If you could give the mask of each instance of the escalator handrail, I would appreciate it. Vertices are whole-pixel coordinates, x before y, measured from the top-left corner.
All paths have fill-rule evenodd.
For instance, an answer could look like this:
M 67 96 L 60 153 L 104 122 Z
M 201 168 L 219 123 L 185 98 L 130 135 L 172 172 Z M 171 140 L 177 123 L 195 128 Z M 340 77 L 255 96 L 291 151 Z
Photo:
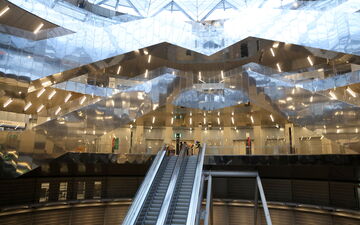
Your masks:
M 150 168 L 147 173 L 145 178 L 137 192 L 135 198 L 132 203 L 130 208 L 122 224 L 125 225 L 132 225 L 135 223 L 139 213 L 140 213 L 142 206 L 142 205 L 145 201 L 149 191 L 152 183 L 164 158 L 166 152 L 165 150 L 166 146 L 164 144 L 161 149 L 157 154 Z
M 186 147 L 184 146 L 181 150 L 181 151 L 176 162 L 175 169 L 174 167 L 173 173 L 170 180 L 167 191 L 162 204 L 157 220 L 156 225 L 164 225 L 166 222 L 168 211 L 170 207 L 170 205 L 175 189 L 178 178 L 180 171 L 181 166 L 184 159 L 184 158 Z
M 206 147 L 206 143 L 204 143 L 201 152 L 199 153 L 197 166 L 196 169 L 194 180 L 189 207 L 187 218 L 186 225 L 195 225 L 196 217 L 199 201 L 199 197 L 200 197 L 199 193 L 201 185 L 204 158 Z

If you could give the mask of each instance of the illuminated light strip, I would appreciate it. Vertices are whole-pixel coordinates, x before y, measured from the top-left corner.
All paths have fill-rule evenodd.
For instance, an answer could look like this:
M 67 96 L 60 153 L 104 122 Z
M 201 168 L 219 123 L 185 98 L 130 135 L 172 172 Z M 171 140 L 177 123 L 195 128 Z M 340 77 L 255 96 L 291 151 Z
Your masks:
M 9 6 L 6 6 L 5 8 L 0 11 L 0 17 L 4 15 L 6 12 L 10 10 Z
M 119 66 L 117 70 L 117 74 L 118 76 L 121 70 L 121 66 Z
M 33 33 L 36 34 L 39 32 L 44 25 L 43 23 L 40 23 L 36 29 L 35 29 Z
M 39 106 L 37 110 L 37 114 L 38 113 L 44 108 L 44 105 L 43 104 Z
M 199 71 L 198 76 L 198 80 L 202 81 L 200 80 L 202 80 L 201 71 Z
M 274 48 L 278 48 L 279 44 L 279 42 L 275 42 L 272 47 Z
M 192 120 L 191 116 L 189 120 L 190 124 L 191 126 L 192 124 Z
M 323 134 L 320 138 L 321 141 L 324 137 Z
M 173 124 L 174 120 L 173 116 L 171 119 L 171 126 Z
M 350 87 L 347 87 L 346 91 L 353 97 L 355 98 L 357 95 Z
M 272 122 L 274 122 L 274 119 L 272 114 L 270 114 L 270 119 L 271 117 Z
M 56 115 L 61 111 L 61 107 L 57 107 L 59 108 L 55 111 L 55 115 Z
M 152 62 L 151 61 L 151 57 L 153 56 L 149 55 L 148 58 L 148 63 Z
M 56 90 L 54 90 L 49 94 L 48 98 L 49 100 L 53 98 L 55 96 L 56 92 Z
M 253 116 L 250 116 L 251 122 L 254 123 L 254 119 Z
M 273 57 L 275 57 L 275 54 L 273 48 L 270 48 L 270 51 Z
M 337 97 L 334 92 L 330 91 L 329 94 L 333 100 L 337 100 Z
M 147 78 L 148 78 L 148 69 L 146 69 L 144 77 Z
M 234 124 L 235 123 L 234 118 L 235 117 L 231 117 L 232 124 Z
M 222 69 L 221 72 L 221 78 L 224 79 L 224 73 Z
M 156 119 L 154 115 L 152 118 L 152 124 L 154 124 Z
M 86 99 L 88 97 L 84 96 L 83 96 L 80 101 L 80 105 L 82 105 Z
M 25 111 L 26 111 L 31 107 L 32 103 L 30 102 L 29 102 L 25 105 L 24 110 Z
M 217 120 L 219 126 L 220 124 L 220 118 L 218 116 Z
M 206 124 L 206 118 L 204 116 L 203 121 L 203 123 Z
M 282 72 L 281 68 L 279 63 L 276 64 L 276 65 L 278 69 L 279 72 Z
M 4 103 L 3 107 L 5 108 L 10 104 L 14 101 L 12 100 L 14 99 L 10 98 Z
M 65 103 L 68 102 L 69 98 L 70 99 L 72 95 L 73 94 L 69 93 L 64 100 Z
M 38 98 L 45 92 L 45 88 L 42 89 L 42 91 L 41 89 L 37 95 L 37 99 Z
M 313 102 L 313 96 L 310 97 L 310 102 Z
M 307 59 L 310 65 L 313 66 L 314 65 L 312 60 L 311 59 L 309 55 L 307 58 Z

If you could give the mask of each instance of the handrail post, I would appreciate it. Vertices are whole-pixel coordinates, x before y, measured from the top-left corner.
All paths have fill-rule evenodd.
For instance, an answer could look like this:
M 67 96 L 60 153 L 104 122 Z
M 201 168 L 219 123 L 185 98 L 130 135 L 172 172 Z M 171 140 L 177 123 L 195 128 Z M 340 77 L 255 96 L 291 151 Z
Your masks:
M 260 193 L 262 204 L 264 211 L 265 218 L 267 223 L 267 225 L 272 225 L 272 223 L 269 211 L 266 200 L 262 185 L 261 180 L 259 176 L 260 175 L 256 176 L 256 180 L 258 188 Z

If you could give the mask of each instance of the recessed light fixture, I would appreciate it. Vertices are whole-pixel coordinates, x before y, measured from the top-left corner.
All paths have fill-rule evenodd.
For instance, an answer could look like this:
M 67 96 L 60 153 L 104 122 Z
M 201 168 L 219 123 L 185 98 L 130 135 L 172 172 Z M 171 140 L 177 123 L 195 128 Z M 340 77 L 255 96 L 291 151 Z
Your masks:
M 232 124 L 234 125 L 234 121 L 235 123 L 234 118 L 234 117 L 231 117 Z
M 149 55 L 148 58 L 148 63 L 152 62 L 151 61 L 151 55 Z
M 253 116 L 250 116 L 251 122 L 254 123 L 254 119 Z
M 53 98 L 55 96 L 56 92 L 56 90 L 54 90 L 49 94 L 48 98 L 49 100 Z
M 220 118 L 218 116 L 217 121 L 218 125 L 220 125 Z
M 120 65 L 117 70 L 117 74 L 118 76 L 121 70 L 121 65 Z
M 173 124 L 174 120 L 173 116 L 171 119 L 171 126 Z
M 330 95 L 332 100 L 337 100 L 337 97 L 334 92 L 330 91 L 329 94 Z
M 313 66 L 314 65 L 312 59 L 311 60 L 310 56 L 308 56 L 307 59 L 310 65 Z
M 39 32 L 44 25 L 43 23 L 40 23 L 36 28 L 33 33 L 36 34 Z
M 347 87 L 346 91 L 353 97 L 355 98 L 357 95 L 350 87 Z
M 39 106 L 37 110 L 37 114 L 38 113 L 44 108 L 44 105 L 43 104 Z
M 70 99 L 72 95 L 73 94 L 69 93 L 64 100 L 65 103 L 68 102 L 69 98 Z
M 30 102 L 29 102 L 25 105 L 24 110 L 25 111 L 26 111 L 31 107 L 32 103 Z
M 276 64 L 276 65 L 278 69 L 279 72 L 282 72 L 281 68 L 279 63 Z
M 82 105 L 86 99 L 88 97 L 84 96 L 83 96 L 80 101 L 80 105 Z
M 4 103 L 3 107 L 5 108 L 10 104 L 14 101 L 12 100 L 14 99 L 10 98 Z
M 152 124 L 154 124 L 156 119 L 154 115 L 152 118 Z
M 273 48 L 270 48 L 270 51 L 273 57 L 275 57 L 275 54 Z
M 310 97 L 310 102 L 313 102 L 313 96 Z
M 144 77 L 147 78 L 148 78 L 148 69 L 146 69 Z
M 224 79 L 224 73 L 222 69 L 221 72 L 221 78 Z
M 5 8 L 0 11 L 0 17 L 4 15 L 4 14 L 10 10 L 9 6 L 6 6 Z
M 200 72 L 199 70 L 198 76 L 198 80 L 202 80 L 201 70 Z
M 44 88 L 38 92 L 37 97 L 38 98 L 45 92 L 45 88 Z
M 190 124 L 191 126 L 192 124 L 192 118 L 191 116 L 189 120 Z
M 278 48 L 279 44 L 279 42 L 274 42 L 273 46 L 271 47 L 275 48 Z
M 271 117 L 272 122 L 274 122 L 274 119 L 272 114 L 270 114 L 270 119 Z
M 55 111 L 55 115 L 56 115 L 61 111 L 61 107 L 57 107 L 59 108 Z

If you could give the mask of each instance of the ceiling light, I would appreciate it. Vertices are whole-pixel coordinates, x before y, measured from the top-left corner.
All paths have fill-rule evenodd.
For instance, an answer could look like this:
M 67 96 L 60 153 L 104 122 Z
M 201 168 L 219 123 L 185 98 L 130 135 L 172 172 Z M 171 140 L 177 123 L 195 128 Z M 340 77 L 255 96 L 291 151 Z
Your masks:
M 190 125 L 192 125 L 192 118 L 190 116 Z
M 272 122 L 274 122 L 274 119 L 271 113 L 270 115 L 270 119 L 271 117 Z
M 145 74 L 145 76 L 143 77 L 147 78 L 148 76 L 148 69 L 146 69 Z
M 25 105 L 24 110 L 25 111 L 26 111 L 31 107 L 32 103 L 30 102 L 29 102 Z
M 39 106 L 37 110 L 37 114 L 38 113 L 44 108 L 44 105 L 43 104 Z
M 337 97 L 334 92 L 330 91 L 329 94 L 330 95 L 332 100 L 337 100 Z
M 149 55 L 148 58 L 148 63 L 152 62 L 151 61 L 151 55 Z
M 224 73 L 222 69 L 221 72 L 221 78 L 224 79 Z
M 349 87 L 347 87 L 346 91 L 353 97 L 355 98 L 357 96 L 355 92 Z
M 274 42 L 273 46 L 271 47 L 275 48 L 278 48 L 279 44 L 279 42 Z
M 355 133 L 359 133 L 357 132 L 359 131 L 357 127 L 355 130 Z
M 313 102 L 313 96 L 310 97 L 310 102 Z
M 278 69 L 279 72 L 282 72 L 281 68 L 279 63 L 276 64 L 276 65 Z
M 220 112 L 218 112 L 217 115 L 220 116 Z
M 55 111 L 55 115 L 56 115 L 61 111 L 61 107 L 57 107 L 59 108 Z
M 234 112 L 232 112 L 231 115 L 234 116 Z
M 174 118 L 172 116 L 171 121 L 171 126 L 173 124 Z
M 310 65 L 313 66 L 313 62 L 310 57 L 309 55 L 307 58 L 307 59 Z
M 295 88 L 293 88 L 292 91 L 292 95 L 296 94 L 295 93 Z
M 203 123 L 206 124 L 206 118 L 204 116 L 203 121 Z
M 287 102 L 284 100 L 279 100 L 279 103 L 285 104 Z
M 198 80 L 202 80 L 201 71 L 199 71 L 198 76 Z
M 73 94 L 69 93 L 64 100 L 65 103 L 68 102 L 69 98 L 70 99 L 72 95 Z
M 10 10 L 9 6 L 6 6 L 5 8 L 0 11 L 0 17 L 4 15 L 6 12 Z
M 218 125 L 220 125 L 220 118 L 218 116 L 217 121 Z
M 36 34 L 37 34 L 44 25 L 43 23 L 40 23 L 36 29 L 35 29 L 33 33 Z
M 49 100 L 53 98 L 56 93 L 56 90 L 54 90 L 49 94 L 48 98 Z
M 320 138 L 321 141 L 324 137 L 323 134 Z
M 286 101 L 292 101 L 293 100 L 292 97 L 288 97 L 287 96 Z
M 155 122 L 155 118 L 156 119 L 153 115 L 152 120 L 152 124 L 156 123 Z
M 13 100 L 14 99 L 10 98 L 4 103 L 3 107 L 6 108 L 9 104 L 13 102 Z
M 275 54 L 273 48 L 270 48 L 270 51 L 273 57 L 275 57 Z
M 148 52 L 145 48 L 143 51 L 145 55 L 148 55 Z
M 134 125 L 130 124 L 130 128 L 133 128 L 133 126 Z
M 86 99 L 88 97 L 84 96 L 83 96 L 80 101 L 80 105 L 82 105 Z
M 232 124 L 234 124 L 234 117 L 231 117 Z
M 253 116 L 250 116 L 251 122 L 254 123 L 254 121 Z
M 44 88 L 38 92 L 37 97 L 38 98 L 45 92 L 45 88 Z
M 191 115 L 189 116 L 192 116 L 192 112 L 188 113 Z
M 42 82 L 42 86 L 46 87 L 51 85 L 53 83 L 49 80 L 45 81 L 43 84 Z
M 117 74 L 118 76 L 121 70 L 121 65 L 120 65 L 117 70 Z

